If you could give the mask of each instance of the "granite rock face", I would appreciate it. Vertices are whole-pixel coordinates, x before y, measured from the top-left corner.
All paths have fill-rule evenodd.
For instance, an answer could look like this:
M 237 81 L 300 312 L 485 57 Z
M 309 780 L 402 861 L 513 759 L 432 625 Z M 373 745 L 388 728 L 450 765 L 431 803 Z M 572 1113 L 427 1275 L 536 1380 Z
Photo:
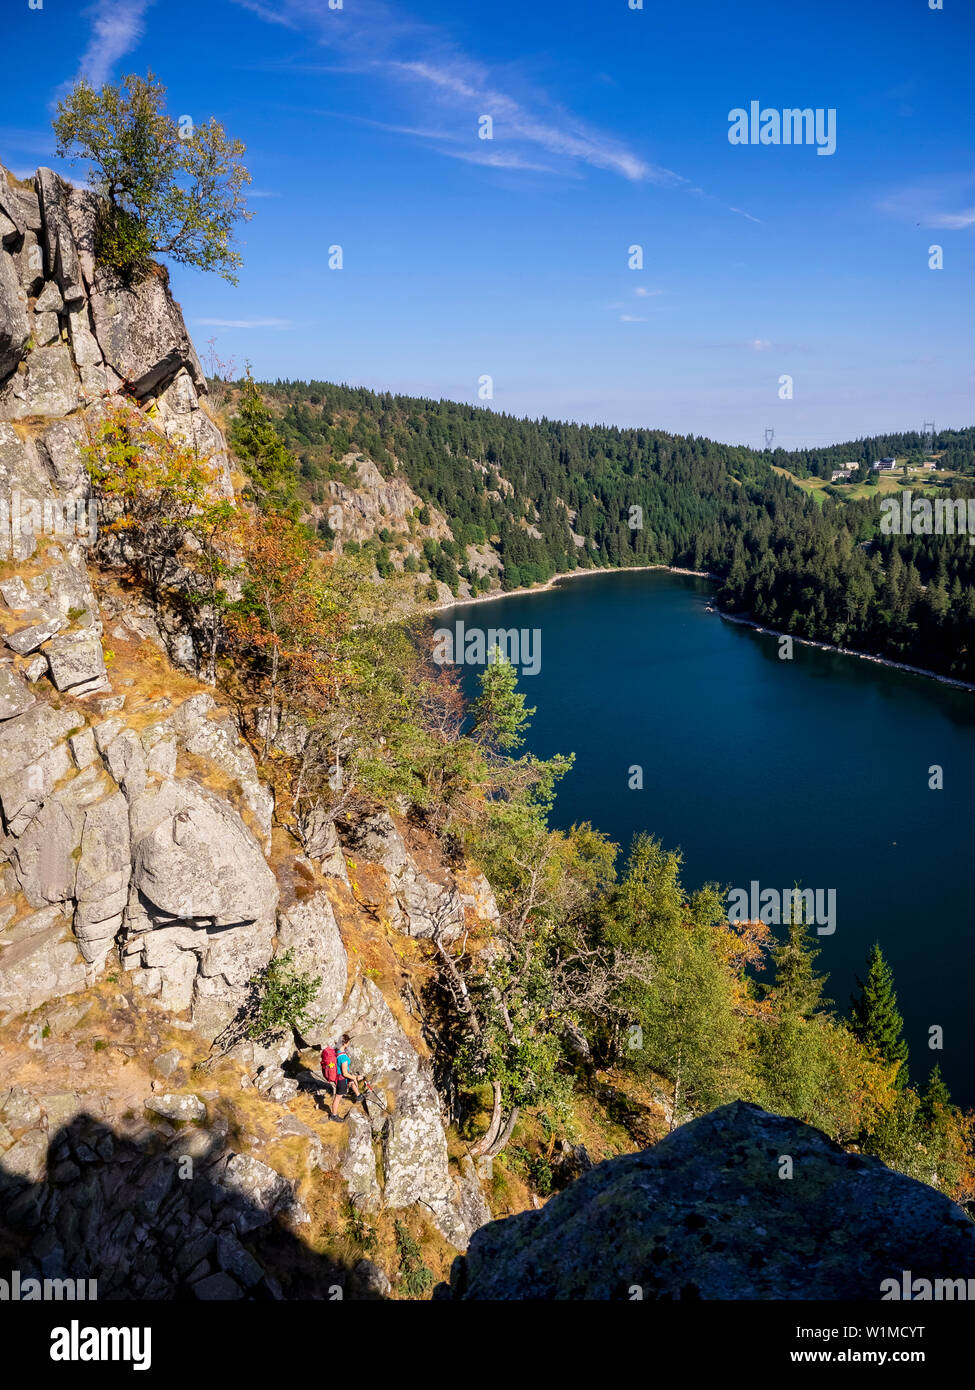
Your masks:
M 109 528 L 92 495 L 84 449 L 110 411 L 136 412 L 140 426 L 191 444 L 213 470 L 215 491 L 233 499 L 226 441 L 205 407 L 207 382 L 162 268 L 138 284 L 124 284 L 95 262 L 97 199 L 46 169 L 21 182 L 0 167 L 0 559 L 0 649 L 0 1021 L 29 1029 L 33 1009 L 84 1009 L 84 991 L 121 969 L 131 993 L 210 1042 L 237 1019 L 274 954 L 293 949 L 297 964 L 320 979 L 308 1041 L 318 1047 L 349 1031 L 357 1065 L 368 1072 L 385 1104 L 354 1110 L 343 1169 L 351 1197 L 372 1211 L 420 1204 L 458 1249 L 487 1214 L 475 1174 L 450 1171 L 441 1103 L 429 1061 L 343 939 L 331 890 L 355 906 L 338 829 L 322 806 L 309 809 L 299 828 L 306 852 L 293 857 L 315 889 L 283 898 L 270 863 L 275 802 L 233 715 L 209 694 L 147 696 L 106 657 L 113 640 L 154 643 L 176 665 L 204 680 L 198 608 L 104 583 L 105 572 L 140 559 L 141 534 Z M 238 1237 L 295 1206 L 293 1190 L 281 1175 L 251 1156 L 224 1154 L 216 1184 L 235 1213 L 235 1228 L 219 1230 L 219 1249 L 191 1212 L 188 1232 L 149 1230 L 163 1212 L 184 1208 L 168 1166 L 147 1155 L 131 1192 L 114 1178 L 85 1221 L 105 1221 L 104 1246 L 89 1267 L 118 1269 L 123 1288 L 153 1297 L 186 1286 L 199 1298 L 237 1297 L 256 1286 L 276 1296 Z M 381 813 L 345 827 L 351 840 L 388 873 L 395 928 L 414 937 L 459 928 L 466 908 L 459 891 L 421 873 L 390 816 Z M 296 1054 L 295 1039 L 285 1035 L 272 1048 L 246 1042 L 234 1055 L 255 1075 L 242 1078 L 267 1104 L 288 1108 L 300 1087 L 285 1069 Z M 46 1158 L 55 1181 L 36 1229 L 39 1248 L 51 1241 L 62 1192 L 93 1181 L 81 1171 L 95 1142 L 80 1137 Z M 0 1124 L 0 1169 L 39 1184 L 45 1159 L 41 1132 L 15 1133 L 13 1100 Z M 162 1124 L 203 1123 L 202 1100 L 172 1091 L 146 1101 Z M 166 1246 L 167 1279 L 126 1268 L 132 1250 L 157 1238 Z M 380 502 L 368 493 L 383 480 L 360 472 L 366 491 L 346 501 L 367 528 L 381 521 Z M 161 591 L 189 593 L 196 581 L 183 556 L 170 556 Z M 419 500 L 397 482 L 381 495 L 406 514 Z M 365 1278 L 373 1297 L 386 1276 Z M 54 1137 L 54 1102 L 44 1127 Z
M 881 1300 L 884 1282 L 910 1270 L 915 1278 L 975 1278 L 975 1225 L 961 1208 L 933 1188 L 890 1170 L 878 1160 L 845 1152 L 818 1130 L 738 1101 L 680 1127 L 652 1149 L 599 1163 L 542 1208 L 484 1225 L 473 1237 L 466 1255 L 455 1260 L 449 1286 L 440 1285 L 435 1297 L 459 1299 L 672 1299 Z
M 27 297 L 21 286 L 15 265 L 11 256 L 2 253 L 0 257 L 0 375 L 9 372 L 19 362 L 30 336 L 30 330 L 27 313 Z
M 196 390 L 206 389 L 204 375 L 186 330 L 181 313 L 169 294 L 166 277 L 153 274 L 135 288 L 121 284 L 109 274 L 99 271 L 90 297 L 95 332 L 108 364 L 136 396 L 141 399 L 166 387 L 181 370 L 187 371 Z
M 381 1146 L 385 1205 L 395 1208 L 423 1203 L 446 1238 L 459 1248 L 464 1248 L 470 1235 L 461 1208 L 460 1195 L 450 1173 L 441 1107 L 429 1065 L 419 1054 L 397 1022 L 379 988 L 370 978 L 357 979 L 343 1008 L 331 1026 L 335 1038 L 348 1032 L 355 1061 L 387 1104 L 388 1112 L 371 1113 Z
M 447 943 L 460 934 L 465 922 L 464 900 L 456 884 L 437 882 L 418 868 L 389 812 L 385 811 L 339 825 L 345 845 L 351 854 L 379 864 L 387 873 L 392 901 L 392 926 L 405 935 L 422 938 L 440 938 Z
M 136 286 L 121 285 L 94 263 L 96 198 L 43 168 L 30 181 L 16 181 L 0 169 L 0 512 L 0 560 L 31 561 L 28 575 L 5 575 L 0 598 L 0 769 L 1 861 L 9 866 L 5 882 L 35 910 L 54 906 L 59 917 L 42 931 L 26 932 L 22 907 L 0 898 L 0 1000 L 5 1013 L 17 1013 L 86 982 L 118 944 L 126 969 L 138 969 L 147 991 L 177 1011 L 196 1006 L 211 1029 L 236 1008 L 250 973 L 270 960 L 277 889 L 258 842 L 231 802 L 175 774 L 178 755 L 192 756 L 216 777 L 236 787 L 264 847 L 269 847 L 273 798 L 229 714 L 217 715 L 211 696 L 187 699 L 168 716 L 133 730 L 124 719 L 96 721 L 97 705 L 83 703 L 111 692 L 102 641 L 102 620 L 85 563 L 100 544 L 83 450 L 107 409 L 131 410 L 137 396 L 161 431 L 193 440 L 214 465 L 226 492 L 228 454 L 221 433 L 200 407 L 207 383 L 162 270 Z M 193 636 L 160 614 L 143 634 L 194 669 Z M 107 702 L 115 710 L 125 705 L 124 693 Z M 71 703 L 56 713 L 58 695 Z

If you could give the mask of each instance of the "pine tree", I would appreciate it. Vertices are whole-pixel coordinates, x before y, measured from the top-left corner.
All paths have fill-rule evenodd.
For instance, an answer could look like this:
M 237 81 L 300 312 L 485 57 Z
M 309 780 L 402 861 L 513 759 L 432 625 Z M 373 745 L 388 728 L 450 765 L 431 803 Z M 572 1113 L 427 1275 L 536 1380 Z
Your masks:
M 860 994 L 853 998 L 851 1009 L 853 1031 L 860 1041 L 872 1049 L 888 1064 L 898 1063 L 899 1067 L 896 1077 L 896 1086 L 902 1090 L 908 1082 L 908 1047 L 903 1035 L 903 1018 L 898 1009 L 892 971 L 883 956 L 879 943 L 875 943 L 867 958 L 868 969 L 866 981 L 858 980 Z
M 935 1064 L 929 1075 L 928 1081 L 922 1096 L 920 1114 L 926 1125 L 931 1126 L 937 1116 L 936 1107 L 942 1107 L 945 1111 L 953 1108 L 950 1092 L 942 1076 L 940 1065 Z
M 248 374 L 242 389 L 238 410 L 231 427 L 230 442 L 251 483 L 254 496 L 263 510 L 296 513 L 299 509 L 297 499 L 298 463 L 277 431 L 274 416 L 262 399 L 260 391 Z
M 820 953 L 808 935 L 804 915 L 797 910 L 793 899 L 789 932 L 786 940 L 773 948 L 771 955 L 775 970 L 774 984 L 761 986 L 765 992 L 772 995 L 779 1008 L 808 1018 L 823 1005 L 831 1002 L 822 996 L 827 977 L 814 974 L 814 964 Z
M 525 696 L 517 691 L 517 674 L 512 664 L 503 658 L 499 649 L 495 647 L 487 667 L 480 678 L 481 694 L 471 707 L 473 722 L 472 737 L 504 753 L 523 745 L 522 731 L 535 713 L 535 708 L 525 710 Z

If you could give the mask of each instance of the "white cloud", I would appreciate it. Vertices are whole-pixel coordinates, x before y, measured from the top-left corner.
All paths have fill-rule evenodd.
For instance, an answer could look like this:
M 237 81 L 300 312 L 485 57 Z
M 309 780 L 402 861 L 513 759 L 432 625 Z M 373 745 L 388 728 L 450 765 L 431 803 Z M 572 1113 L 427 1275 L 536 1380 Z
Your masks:
M 205 317 L 195 320 L 199 325 L 228 329 L 263 329 L 286 330 L 294 326 L 290 320 L 275 318 L 244 320 L 231 320 Z
M 501 152 L 479 151 L 466 152 L 455 149 L 443 149 L 439 153 L 462 161 L 489 167 L 537 172 L 552 173 L 561 172 L 553 166 L 532 162 L 516 154 L 509 154 Z
M 518 140 L 541 147 L 550 153 L 614 172 L 632 181 L 648 181 L 664 183 L 682 183 L 680 176 L 648 164 L 617 141 L 590 130 L 567 112 L 557 112 L 547 118 L 539 116 L 523 104 L 492 86 L 485 70 L 478 65 L 458 56 L 445 63 L 416 62 L 396 63 L 391 66 L 407 78 L 428 86 L 439 96 L 460 102 L 478 116 L 490 115 L 494 121 L 496 138 Z
M 269 65 L 272 72 L 360 74 L 369 80 L 369 101 L 375 103 L 381 77 L 408 102 L 407 119 L 397 123 L 367 122 L 382 128 L 427 141 L 439 154 L 492 168 L 564 175 L 589 168 L 607 171 L 635 183 L 649 183 L 724 204 L 691 180 L 641 155 L 623 140 L 592 127 L 539 89 L 529 89 L 523 78 L 523 65 L 487 66 L 462 51 L 443 28 L 416 20 L 383 0 L 357 0 L 340 11 L 329 8 L 328 0 L 276 0 L 272 11 L 267 0 L 232 0 L 237 6 L 269 22 L 309 33 L 336 57 L 333 63 L 297 58 Z M 492 116 L 495 150 L 474 152 L 480 117 Z M 761 220 L 736 207 L 727 209 L 756 223 Z M 538 162 L 539 151 L 551 162 Z M 468 153 L 456 152 L 466 144 Z
M 648 320 L 644 317 L 627 314 L 622 314 L 620 317 L 620 322 L 647 322 Z
M 270 23 L 274 23 L 287 28 L 294 28 L 298 27 L 289 19 L 279 12 L 271 8 L 271 6 L 260 3 L 259 0 L 234 0 L 238 5 L 254 14 L 261 19 Z
M 116 63 L 138 45 L 144 31 L 144 17 L 154 0 L 97 0 L 84 13 L 85 17 L 91 17 L 93 21 L 91 37 L 79 63 L 78 76 L 86 78 L 97 89 L 112 77 Z
M 975 225 L 975 206 L 955 213 L 944 212 L 932 214 L 927 225 L 953 230 L 960 230 Z
M 917 225 L 948 230 L 962 230 L 975 225 L 975 208 L 970 201 L 975 190 L 975 174 L 967 174 L 932 177 L 893 191 L 884 197 L 878 205 L 882 211 L 902 221 L 912 221 Z
M 470 160 L 495 167 L 564 173 L 565 166 L 582 165 L 614 173 L 630 181 L 684 188 L 689 182 L 673 171 L 651 163 L 618 139 L 593 128 L 537 90 L 514 97 L 509 88 L 520 79 L 514 74 L 499 74 L 465 55 L 441 29 L 413 20 L 380 0 L 356 0 L 356 6 L 340 12 L 328 9 L 327 0 L 278 0 L 273 16 L 256 0 L 233 0 L 247 11 L 295 28 L 312 28 L 321 45 L 339 52 L 346 71 L 384 77 L 402 90 L 421 119 L 402 123 L 401 130 L 431 140 L 441 153 L 453 154 L 448 144 L 477 139 L 477 119 L 489 114 L 494 122 L 495 151 L 481 151 Z M 538 150 L 558 161 L 555 168 L 537 161 Z

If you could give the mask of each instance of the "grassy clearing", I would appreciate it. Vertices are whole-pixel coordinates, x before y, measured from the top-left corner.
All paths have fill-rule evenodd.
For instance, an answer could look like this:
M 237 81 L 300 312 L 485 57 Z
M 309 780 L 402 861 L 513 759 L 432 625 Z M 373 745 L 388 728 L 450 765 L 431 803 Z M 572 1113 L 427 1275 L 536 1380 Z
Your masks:
M 937 481 L 932 480 L 930 472 L 918 468 L 912 469 L 906 484 L 901 470 L 878 473 L 876 486 L 862 482 L 854 486 L 830 484 L 828 480 L 818 477 L 800 478 L 784 468 L 773 466 L 773 471 L 789 479 L 814 499 L 821 508 L 827 497 L 845 501 L 869 499 L 874 496 L 882 497 L 900 493 L 908 486 L 913 492 L 935 497 L 944 490 L 945 485 L 960 475 L 950 470 L 938 471 Z M 842 495 L 837 498 L 837 491 Z

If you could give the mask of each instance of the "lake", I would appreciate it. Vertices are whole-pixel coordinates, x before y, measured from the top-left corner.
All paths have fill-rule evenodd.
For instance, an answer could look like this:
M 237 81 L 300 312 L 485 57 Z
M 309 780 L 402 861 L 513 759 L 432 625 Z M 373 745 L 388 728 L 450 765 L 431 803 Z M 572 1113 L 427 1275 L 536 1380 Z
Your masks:
M 971 803 L 975 756 L 975 694 L 855 658 L 795 644 L 793 660 L 780 660 L 778 639 L 723 620 L 706 609 L 713 587 L 705 580 L 662 572 L 620 572 L 578 577 L 551 590 L 452 608 L 438 617 L 437 627 L 534 629 L 541 647 L 537 674 L 522 676 L 519 686 L 537 708 L 526 747 L 539 756 L 575 752 L 575 766 L 561 784 L 552 823 L 560 829 L 587 819 L 626 849 L 635 833 L 646 830 L 683 854 L 685 888 L 709 881 L 731 888 L 835 890 L 835 932 L 819 936 L 819 966 L 830 974 L 827 993 L 844 1013 L 871 943 L 878 939 L 894 974 L 916 1082 L 939 1060 L 956 1102 L 975 1106 L 973 976 Z M 944 1029 L 944 1051 L 928 1051 L 929 1028 Z M 929 789 L 929 767 L 943 768 L 943 790 Z M 642 767 L 642 790 L 629 788 L 633 766 Z M 478 670 L 466 667 L 465 688 L 475 692 Z

